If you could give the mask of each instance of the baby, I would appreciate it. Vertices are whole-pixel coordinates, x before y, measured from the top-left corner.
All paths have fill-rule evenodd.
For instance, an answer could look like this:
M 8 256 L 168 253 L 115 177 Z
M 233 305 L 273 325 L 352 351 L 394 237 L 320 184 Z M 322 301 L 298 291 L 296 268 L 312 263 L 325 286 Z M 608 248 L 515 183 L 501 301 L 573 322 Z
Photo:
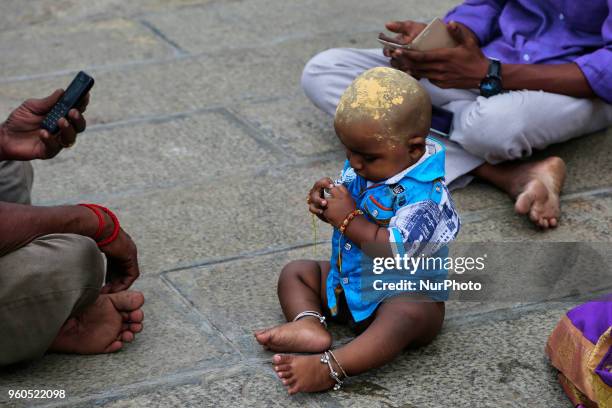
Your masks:
M 425 291 L 404 291 L 368 300 L 363 291 L 364 260 L 370 246 L 388 247 L 387 256 L 433 254 L 446 249 L 446 244 L 455 238 L 459 229 L 459 220 L 444 182 L 444 146 L 428 136 L 431 118 L 431 105 L 428 95 L 415 79 L 396 69 L 379 67 L 367 71 L 358 77 L 343 94 L 336 111 L 334 126 L 338 137 L 346 150 L 347 159 L 339 181 L 323 178 L 315 183 L 307 198 L 310 211 L 334 227 L 331 261 L 294 261 L 285 266 L 278 281 L 278 294 L 281 306 L 288 323 L 254 333 L 257 340 L 265 348 L 276 352 L 315 353 L 310 355 L 276 354 L 273 358 L 274 369 L 290 394 L 340 388 L 345 378 L 388 363 L 407 347 L 428 344 L 441 330 L 445 310 L 442 295 Z M 349 324 L 358 335 L 350 343 L 331 351 L 332 338 L 326 327 L 326 319 Z

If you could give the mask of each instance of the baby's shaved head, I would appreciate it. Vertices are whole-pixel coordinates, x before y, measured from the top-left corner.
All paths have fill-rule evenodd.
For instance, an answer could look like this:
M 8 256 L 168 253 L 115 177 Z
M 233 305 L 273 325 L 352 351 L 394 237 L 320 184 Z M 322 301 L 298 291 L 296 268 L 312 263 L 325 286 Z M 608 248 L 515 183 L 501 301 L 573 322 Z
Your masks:
M 429 96 L 416 79 L 401 71 L 392 68 L 378 67 L 369 70 L 357 77 L 342 95 L 335 114 L 335 126 L 338 131 L 351 123 L 368 123 L 377 122 L 379 131 L 373 137 L 380 141 L 386 140 L 391 149 L 397 143 L 404 142 L 414 136 L 426 136 L 429 130 L 431 119 L 431 104 Z

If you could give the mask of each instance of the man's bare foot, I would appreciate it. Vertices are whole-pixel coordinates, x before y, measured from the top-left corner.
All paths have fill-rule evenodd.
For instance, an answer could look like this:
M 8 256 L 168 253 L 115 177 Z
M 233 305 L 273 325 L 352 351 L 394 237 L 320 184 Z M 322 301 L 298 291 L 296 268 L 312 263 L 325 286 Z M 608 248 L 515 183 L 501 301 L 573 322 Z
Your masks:
M 321 352 L 330 348 L 332 341 L 331 334 L 324 327 L 317 318 L 311 317 L 305 317 L 293 322 L 287 323 L 267 329 L 256 331 L 254 335 L 256 339 L 265 349 L 280 352 Z
M 566 168 L 564 161 L 558 157 L 551 157 L 538 162 L 528 163 L 522 164 L 518 176 L 515 181 L 511 194 L 516 198 L 515 211 L 520 214 L 528 214 L 530 219 L 538 226 L 545 229 L 551 227 L 553 228 L 557 226 L 560 215 L 560 194 L 565 180 Z
M 299 355 L 280 355 L 278 354 L 273 356 L 274 369 L 290 395 L 300 392 L 316 392 L 330 389 L 335 385 L 335 381 L 329 376 L 329 369 L 327 365 L 320 362 L 321 355 L 297 356 Z
M 565 180 L 566 170 L 565 164 L 560 157 L 551 157 L 537 162 L 519 162 L 503 163 L 496 165 L 485 163 L 472 172 L 476 176 L 490 182 L 505 191 L 515 200 L 515 212 L 524 215 L 528 214 L 531 221 L 538 226 L 544 229 L 557 226 L 560 215 L 560 194 Z
M 95 302 L 87 308 L 78 316 L 68 319 L 61 329 L 50 348 L 49 352 L 85 354 L 94 354 L 115 352 L 122 348 L 124 342 L 130 342 L 134 340 L 136 334 L 142 330 L 144 315 L 141 307 L 144 303 L 144 297 L 142 293 L 137 291 L 123 291 L 118 293 L 108 294 L 101 294 Z

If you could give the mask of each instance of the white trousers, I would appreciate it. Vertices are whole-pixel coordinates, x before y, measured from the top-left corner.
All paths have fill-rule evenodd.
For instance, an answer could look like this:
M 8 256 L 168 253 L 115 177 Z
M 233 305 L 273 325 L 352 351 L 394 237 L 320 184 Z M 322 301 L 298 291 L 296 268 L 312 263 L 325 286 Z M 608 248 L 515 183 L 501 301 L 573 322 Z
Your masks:
M 585 99 L 538 91 L 512 91 L 489 98 L 480 97 L 477 90 L 452 89 L 442 89 L 423 79 L 421 83 L 429 93 L 433 104 L 453 112 L 454 116 L 450 140 L 444 140 L 447 148 L 446 165 L 446 182 L 454 188 L 466 186 L 472 178 L 469 173 L 485 162 L 496 164 L 504 161 L 520 159 L 530 156 L 534 149 L 542 149 L 554 143 L 559 143 L 612 125 L 612 106 L 599 99 Z M 368 69 L 379 66 L 389 66 L 389 59 L 384 56 L 381 49 L 355 49 L 341 48 L 327 50 L 316 55 L 305 66 L 302 77 L 302 86 L 309 99 L 320 109 L 333 116 L 340 97 L 356 76 Z

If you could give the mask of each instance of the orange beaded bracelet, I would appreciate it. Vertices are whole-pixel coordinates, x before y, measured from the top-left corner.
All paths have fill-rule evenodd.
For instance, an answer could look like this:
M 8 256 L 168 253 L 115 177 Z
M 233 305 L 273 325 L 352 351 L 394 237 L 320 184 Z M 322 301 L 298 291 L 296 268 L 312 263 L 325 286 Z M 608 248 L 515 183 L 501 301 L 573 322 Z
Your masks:
M 340 233 L 343 234 L 351 221 L 358 215 L 362 215 L 364 214 L 362 210 L 357 209 L 357 210 L 352 211 L 343 221 L 340 225 L 339 228 Z

